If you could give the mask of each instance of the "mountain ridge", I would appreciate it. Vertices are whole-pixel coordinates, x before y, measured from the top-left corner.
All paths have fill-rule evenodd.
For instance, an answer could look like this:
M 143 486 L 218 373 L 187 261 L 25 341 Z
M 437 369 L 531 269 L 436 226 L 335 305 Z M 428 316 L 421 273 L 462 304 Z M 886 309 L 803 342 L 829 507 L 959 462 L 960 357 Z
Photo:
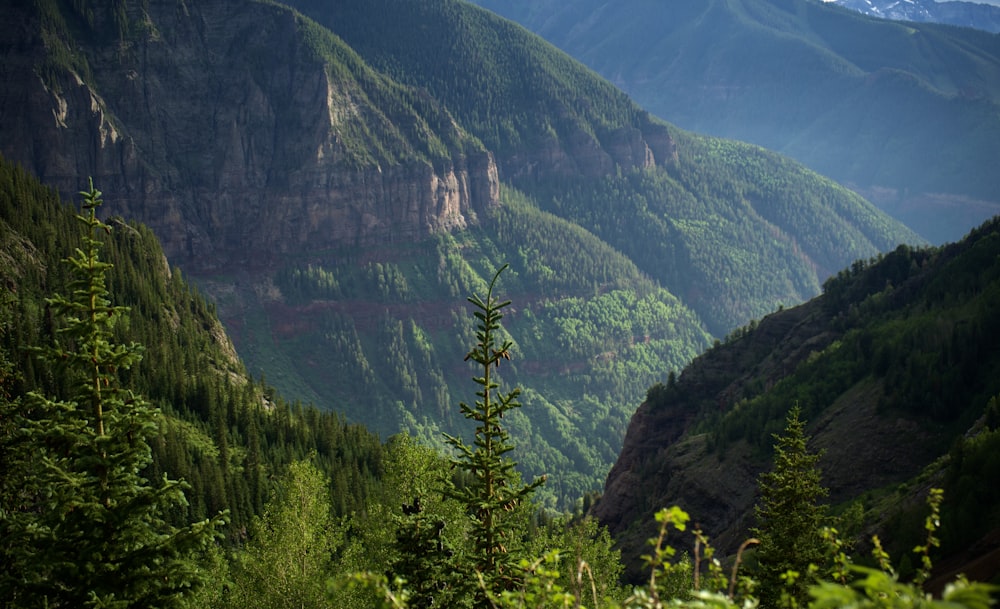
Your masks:
M 523 24 L 615 83 L 655 115 L 690 130 L 752 142 L 787 155 L 865 195 L 935 243 L 953 241 L 1000 210 L 999 185 L 990 169 L 1000 128 L 996 116 L 1000 78 L 1000 48 L 992 33 L 935 24 L 902 23 L 877 19 L 840 7 L 812 1 L 744 0 L 737 2 L 695 2 L 610 4 L 596 0 L 566 4 L 554 2 L 497 2 L 485 0 L 477 3 Z
M 650 388 L 645 402 L 632 417 L 620 457 L 608 475 L 604 495 L 592 511 L 612 530 L 635 569 L 652 507 L 677 503 L 697 516 L 706 533 L 725 551 L 735 551 L 752 526 L 755 480 L 768 467 L 769 438 L 780 431 L 785 411 L 796 403 L 809 423 L 810 449 L 822 452 L 823 481 L 838 512 L 856 502 L 864 514 L 865 532 L 893 530 L 894 556 L 906 547 L 904 523 L 913 523 L 899 499 L 933 484 L 946 487 L 945 552 L 952 554 L 998 523 L 962 515 L 969 487 L 955 485 L 960 476 L 989 476 L 984 469 L 956 473 L 963 466 L 956 445 L 988 432 L 991 424 L 983 424 L 1000 388 L 994 373 L 1000 363 L 988 345 L 996 333 L 994 296 L 1000 288 L 995 255 L 1000 244 L 1000 220 L 995 219 L 974 230 L 962 241 L 939 248 L 913 249 L 903 247 L 869 262 L 860 261 L 828 280 L 823 295 L 796 307 L 777 311 L 740 330 L 693 361 L 678 377 Z M 997 498 L 982 498 L 986 512 Z
M 492 156 L 458 130 L 440 107 L 368 70 L 350 50 L 287 9 L 260 3 L 213 3 L 181 15 L 173 14 L 168 1 L 128 15 L 138 32 L 122 42 L 126 50 L 117 58 L 105 56 L 110 50 L 97 31 L 83 24 L 63 28 L 47 25 L 46 11 L 57 10 L 42 2 L 38 11 L 13 15 L 9 23 L 36 22 L 43 33 L 35 39 L 6 34 L 34 53 L 58 58 L 59 45 L 78 46 L 94 53 L 80 69 L 49 73 L 47 86 L 25 65 L 14 79 L 27 85 L 38 103 L 11 104 L 5 122 L 5 155 L 23 160 L 45 181 L 68 193 L 80 189 L 86 172 L 106 186 L 108 207 L 127 217 L 141 217 L 159 234 L 170 257 L 191 267 L 263 243 L 262 251 L 280 252 L 284 243 L 312 240 L 320 247 L 373 243 L 400 237 L 408 239 L 465 226 L 480 210 L 497 203 L 498 184 Z M 383 104 L 397 111 L 398 128 L 365 98 L 384 89 Z M 279 49 L 290 62 L 284 70 L 265 70 L 265 58 Z M 83 29 L 76 42 L 59 40 L 54 51 L 42 39 Z M 35 154 L 27 160 L 17 145 L 51 140 L 56 145 L 34 145 Z M 283 129 L 286 124 L 312 125 L 307 134 Z M 110 15 L 93 6 L 96 23 L 110 22 Z M 341 70 L 328 70 L 333 54 L 344 63 Z M 93 116 L 67 114 L 93 106 Z M 177 217 L 198 219 L 178 227 Z M 447 130 L 432 132 L 428 120 Z M 411 108 L 424 103 L 423 115 Z M 47 110 L 56 106 L 55 123 Z
M 162 240 L 169 259 L 211 296 L 249 369 L 288 397 L 339 411 L 385 437 L 405 430 L 432 444 L 464 424 L 450 406 L 461 399 L 468 370 L 462 363 L 471 340 L 462 298 L 481 292 L 499 263 L 512 265 L 501 286 L 517 307 L 508 327 L 521 361 L 505 368 L 503 380 L 522 386 L 525 406 L 510 422 L 525 441 L 515 456 L 527 476 L 564 473 L 545 501 L 568 502 L 598 487 L 617 452 L 628 416 L 648 385 L 693 357 L 717 335 L 780 304 L 798 302 L 817 292 L 824 277 L 852 260 L 921 239 L 856 195 L 776 154 L 752 146 L 691 134 L 654 118 L 610 84 L 524 29 L 470 4 L 439 0 L 334 5 L 338 13 L 305 15 L 278 3 L 214 0 L 183 11 L 174 0 L 153 0 L 142 10 L 127 3 L 122 24 L 105 6 L 38 0 L 18 6 L 24 17 L 0 25 L 0 47 L 11 78 L 0 92 L 2 151 L 61 190 L 73 192 L 91 175 L 105 194 L 105 213 L 146 222 Z M 317 26 L 333 16 L 339 33 Z
M 920 22 L 930 22 L 979 29 L 993 33 L 1000 33 L 1000 8 L 993 4 L 962 1 L 958 0 L 943 2 L 932 0 L 890 0 L 886 1 L 866 0 L 825 0 L 856 11 L 885 19 Z

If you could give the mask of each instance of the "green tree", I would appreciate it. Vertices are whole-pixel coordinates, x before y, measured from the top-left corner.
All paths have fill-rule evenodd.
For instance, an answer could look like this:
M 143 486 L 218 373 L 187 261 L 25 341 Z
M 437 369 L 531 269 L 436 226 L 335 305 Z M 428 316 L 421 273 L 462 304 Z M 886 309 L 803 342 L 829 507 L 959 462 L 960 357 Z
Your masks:
M 234 562 L 232 591 L 229 596 L 230 606 L 236 608 L 253 607 L 261 609 L 295 608 L 300 609 L 326 607 L 326 582 L 331 573 L 333 554 L 342 541 L 342 535 L 332 519 L 328 480 L 310 461 L 298 461 L 291 464 L 275 495 L 265 507 L 263 516 L 254 519 L 249 542 Z
M 466 537 L 463 525 L 464 513 L 458 502 L 441 495 L 441 482 L 451 474 L 450 460 L 434 449 L 417 444 L 410 436 L 399 434 L 389 439 L 385 467 L 383 494 L 379 505 L 371 506 L 369 513 L 375 517 L 395 521 L 394 538 L 391 545 L 388 577 L 402 579 L 411 595 L 410 606 L 415 609 L 468 606 L 468 582 L 452 566 L 462 557 L 462 542 Z M 374 521 L 365 530 L 380 529 Z
M 758 478 L 760 498 L 755 508 L 757 526 L 751 530 L 760 542 L 756 554 L 757 564 L 755 574 L 760 583 L 761 604 L 766 607 L 805 605 L 808 600 L 808 588 L 812 582 L 811 567 L 821 565 L 826 554 L 822 531 L 827 508 L 818 502 L 827 495 L 827 491 L 821 484 L 818 462 L 821 455 L 808 451 L 804 423 L 799 417 L 800 411 L 797 405 L 788 412 L 784 433 L 775 436 L 773 469 Z
M 476 309 L 474 313 L 477 320 L 476 345 L 465 357 L 481 368 L 481 376 L 474 376 L 472 380 L 480 387 L 475 405 L 459 404 L 463 416 L 476 422 L 475 439 L 471 447 L 458 437 L 445 434 L 446 440 L 458 453 L 453 463 L 463 484 L 456 484 L 453 476 L 447 479 L 446 495 L 458 500 L 463 505 L 471 523 L 472 557 L 470 566 L 482 577 L 483 585 L 477 592 L 475 605 L 490 606 L 487 595 L 513 589 L 518 583 L 518 562 L 526 556 L 513 550 L 519 542 L 514 518 L 524 513 L 519 508 L 544 481 L 544 476 L 528 484 L 523 484 L 515 470 L 516 463 L 505 456 L 514 446 L 500 421 L 506 413 L 521 406 L 517 399 L 520 392 L 517 388 L 505 393 L 496 392 L 499 386 L 495 372 L 502 360 L 509 360 L 513 341 L 500 341 L 502 310 L 510 304 L 509 300 L 501 302 L 493 296 L 497 280 L 508 265 L 504 265 L 494 275 L 487 289 L 485 300 L 473 295 L 468 300 Z
M 0 527 L 7 523 L 7 515 L 12 511 L 18 510 L 24 497 L 23 488 L 27 472 L 23 469 L 26 462 L 27 448 L 18 438 L 19 432 L 16 417 L 21 408 L 20 399 L 14 397 L 14 386 L 19 380 L 17 371 L 6 348 L 6 340 L 11 330 L 12 302 L 12 293 L 5 292 L 0 295 L 0 338 L 4 339 L 0 344 Z M 4 581 L 7 564 L 0 560 L 0 581 Z M 4 550 L 0 548 L 0 558 L 4 557 Z M 0 528 L 0 538 L 3 538 L 4 529 Z
M 14 470 L 24 476 L 19 501 L 0 510 L 1 561 L 7 566 L 0 574 L 0 596 L 8 607 L 116 607 L 182 607 L 187 596 L 205 582 L 200 563 L 222 524 L 222 516 L 177 528 L 167 516 L 186 506 L 184 483 L 165 478 L 154 486 L 141 475 L 152 459 L 147 439 L 155 434 L 160 414 L 139 396 L 121 386 L 116 372 L 132 367 L 141 358 L 140 346 L 115 344 L 113 334 L 127 309 L 111 304 L 104 276 L 111 265 L 100 260 L 98 234 L 111 230 L 95 216 L 102 195 L 92 185 L 82 193 L 84 213 L 77 216 L 85 228 L 82 248 L 67 260 L 71 269 L 68 297 L 59 295 L 47 301 L 58 323 L 58 343 L 36 350 L 65 380 L 66 396 L 54 399 L 35 392 L 27 393 L 12 454 L 20 458 Z

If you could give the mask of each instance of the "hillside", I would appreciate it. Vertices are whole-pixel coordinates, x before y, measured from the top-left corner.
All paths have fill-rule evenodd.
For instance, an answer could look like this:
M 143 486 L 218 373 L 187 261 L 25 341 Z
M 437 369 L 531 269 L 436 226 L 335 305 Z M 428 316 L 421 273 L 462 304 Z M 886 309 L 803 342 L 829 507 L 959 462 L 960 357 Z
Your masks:
M 503 378 L 524 388 L 525 409 L 511 421 L 524 441 L 516 456 L 527 474 L 559 473 L 560 484 L 547 487 L 549 502 L 568 502 L 597 487 L 618 451 L 628 417 L 650 384 L 681 367 L 718 335 L 781 304 L 795 304 L 817 293 L 826 276 L 854 260 L 921 239 L 854 194 L 784 158 L 749 145 L 694 135 L 655 119 L 615 88 L 537 37 L 470 4 L 446 1 L 343 3 L 304 15 L 276 3 L 210 1 L 180 10 L 169 0 L 111 10 L 102 4 L 40 0 L 18 4 L 0 29 L 6 86 L 0 89 L 0 145 L 4 154 L 65 194 L 79 190 L 90 175 L 105 193 L 106 213 L 146 223 L 160 239 L 168 259 L 210 295 L 244 362 L 285 396 L 344 414 L 385 437 L 402 429 L 437 443 L 443 431 L 467 434 L 453 406 L 465 396 L 470 325 L 464 297 L 479 292 L 500 263 L 512 264 L 499 289 L 515 303 L 505 325 L 517 344 L 518 357 Z
M 594 0 L 574 2 L 482 0 L 479 4 L 526 26 L 615 83 L 653 114 L 687 129 L 752 142 L 790 156 L 856 190 L 936 244 L 958 239 L 974 226 L 1000 211 L 1000 179 L 992 169 L 1000 144 L 997 106 L 1000 89 L 1000 44 L 991 33 L 934 24 L 900 23 L 877 19 L 826 3 L 810 0 L 687 0 L 665 3 L 635 1 L 611 4 Z
M 154 481 L 165 475 L 190 483 L 187 508 L 173 515 L 179 522 L 199 521 L 228 509 L 227 546 L 243 540 L 254 515 L 260 515 L 277 479 L 291 461 L 315 454 L 314 462 L 330 477 L 330 487 L 338 501 L 332 508 L 339 517 L 357 511 L 381 488 L 383 444 L 365 428 L 346 423 L 341 416 L 288 402 L 247 374 L 212 306 L 183 278 L 179 269 L 170 266 L 150 229 L 113 217 L 101 253 L 102 260 L 113 265 L 106 278 L 113 302 L 131 309 L 117 329 L 117 341 L 142 344 L 142 360 L 130 370 L 121 372 L 123 386 L 144 397 L 163 414 L 151 439 L 153 465 L 142 474 Z M 34 500 L 21 492 L 24 481 L 9 465 L 24 446 L 15 424 L 20 416 L 31 417 L 26 394 L 34 390 L 46 395 L 63 395 L 70 384 L 63 369 L 48 365 L 30 349 L 56 343 L 59 325 L 45 299 L 68 292 L 69 265 L 64 261 L 82 241 L 77 200 L 73 206 L 5 159 L 0 158 L 0 371 L 0 501 L 7 515 Z
M 823 452 L 820 465 L 836 513 L 855 503 L 862 510 L 865 525 L 855 533 L 879 531 L 905 552 L 907 540 L 919 535 L 919 517 L 911 511 L 921 502 L 911 498 L 933 485 L 945 488 L 943 551 L 968 561 L 993 546 L 976 543 L 998 527 L 998 496 L 991 482 L 1000 471 L 996 461 L 1000 356 L 996 349 L 1000 287 L 1000 221 L 995 219 L 972 232 L 960 243 L 929 249 L 901 248 L 868 262 L 860 261 L 825 282 L 823 295 L 797 307 L 780 310 L 731 334 L 726 341 L 698 357 L 674 381 L 653 386 L 631 421 L 622 452 L 609 475 L 604 495 L 594 511 L 611 529 L 633 562 L 641 551 L 651 513 L 658 506 L 677 503 L 697 515 L 706 532 L 731 552 L 745 537 L 752 520 L 756 477 L 769 465 L 771 435 L 781 431 L 788 407 L 798 403 L 808 423 L 812 449 Z

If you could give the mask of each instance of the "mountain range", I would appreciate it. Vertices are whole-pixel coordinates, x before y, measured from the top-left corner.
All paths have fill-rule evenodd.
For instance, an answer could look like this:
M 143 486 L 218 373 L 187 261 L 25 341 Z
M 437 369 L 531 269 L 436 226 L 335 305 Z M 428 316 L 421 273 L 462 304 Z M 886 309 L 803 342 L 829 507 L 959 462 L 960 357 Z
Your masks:
M 826 1 L 866 14 L 885 19 L 918 22 L 931 22 L 979 29 L 993 33 L 1000 33 L 1000 8 L 992 4 L 958 1 L 940 2 L 932 0 L 828 0 Z
M 83 187 L 90 175 L 105 194 L 105 213 L 147 223 L 162 243 L 167 256 L 211 296 L 243 360 L 285 396 L 341 412 L 384 436 L 404 430 L 436 443 L 442 430 L 463 433 L 456 407 L 471 371 L 461 363 L 472 338 L 462 298 L 480 290 L 503 261 L 513 268 L 502 287 L 516 304 L 506 324 L 519 350 L 504 379 L 523 387 L 524 410 L 510 422 L 524 440 L 516 456 L 526 473 L 563 472 L 548 500 L 563 503 L 598 487 L 619 448 L 628 417 L 650 383 L 681 367 L 726 330 L 774 309 L 815 295 L 825 277 L 855 260 L 921 239 L 855 194 L 787 159 L 753 146 L 695 135 L 658 120 L 594 73 L 515 24 L 465 2 L 387 0 L 357 4 L 296 3 L 297 10 L 274 3 L 209 1 L 196 6 L 161 0 L 144 4 L 38 1 L 17 3 L 0 29 L 4 87 L 0 93 L 0 152 L 68 196 Z
M 616 3 L 588 0 L 570 2 L 481 0 L 481 5 L 525 25 L 619 86 L 648 111 L 686 129 L 752 142 L 787 155 L 857 191 L 936 244 L 959 239 L 972 227 L 1000 212 L 1000 178 L 994 168 L 1000 145 L 1000 114 L 997 110 L 1000 75 L 1000 41 L 988 32 L 937 24 L 888 21 L 815 0 L 681 0 L 662 4 L 635 0 Z
M 771 438 L 792 403 L 800 406 L 847 537 L 882 531 L 896 556 L 921 529 L 920 494 L 932 485 L 945 487 L 944 549 L 959 567 L 996 554 L 998 450 L 1000 225 L 988 221 L 951 245 L 933 247 L 851 191 L 781 155 L 748 144 L 695 134 L 656 118 L 596 74 L 510 21 L 463 2 L 380 0 L 350 5 L 299 0 L 295 7 L 245 0 L 110 2 L 22 0 L 0 27 L 0 282 L 0 399 L 54 389 L 63 381 L 24 348 L 53 340 L 56 329 L 43 298 L 67 288 L 60 262 L 79 241 L 71 214 L 42 182 L 70 197 L 93 177 L 106 198 L 108 287 L 132 311 L 115 331 L 148 346 L 140 369 L 123 373 L 123 384 L 149 397 L 166 415 L 151 444 L 154 479 L 167 472 L 192 484 L 190 516 L 200 518 L 231 509 L 230 542 L 238 543 L 263 505 L 279 467 L 312 453 L 329 477 L 337 516 L 361 512 L 382 489 L 386 436 L 406 430 L 433 445 L 443 432 L 466 434 L 456 404 L 469 398 L 471 369 L 463 360 L 475 338 L 466 296 L 481 292 L 501 263 L 511 263 L 498 288 L 512 302 L 502 324 L 513 344 L 499 381 L 521 387 L 524 408 L 506 418 L 525 477 L 550 473 L 542 504 L 562 508 L 608 481 L 593 512 L 611 528 L 630 562 L 637 563 L 654 508 L 680 502 L 725 552 L 747 532 L 757 475 L 768 466 Z M 0 448 L 14 437 L 8 420 L 0 419 Z

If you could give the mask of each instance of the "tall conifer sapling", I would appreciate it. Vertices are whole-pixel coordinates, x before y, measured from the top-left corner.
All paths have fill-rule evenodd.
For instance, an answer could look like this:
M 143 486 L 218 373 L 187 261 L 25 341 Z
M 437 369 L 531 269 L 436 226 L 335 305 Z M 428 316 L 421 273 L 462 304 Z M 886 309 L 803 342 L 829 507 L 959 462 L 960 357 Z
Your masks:
M 9 565 L 0 578 L 0 596 L 12 607 L 70 607 L 149 608 L 182 606 L 187 595 L 205 578 L 197 557 L 214 539 L 224 517 L 178 527 L 168 522 L 167 515 L 173 507 L 186 505 L 183 483 L 165 478 L 154 487 L 140 474 L 152 459 L 147 437 L 154 433 L 160 415 L 142 397 L 120 387 L 116 372 L 133 366 L 141 357 L 139 345 L 115 344 L 113 330 L 126 309 L 112 305 L 104 277 L 111 265 L 100 260 L 98 235 L 111 229 L 96 217 L 102 194 L 91 185 L 82 193 L 84 213 L 77 216 L 84 226 L 83 247 L 67 260 L 72 269 L 68 296 L 57 296 L 47 301 L 59 323 L 57 345 L 38 349 L 39 354 L 67 378 L 68 395 L 56 399 L 36 393 L 27 394 L 27 411 L 19 421 L 23 441 L 34 450 L 30 462 L 22 464 L 30 475 L 25 481 L 26 490 L 33 498 L 33 507 L 3 512 L 4 556 Z
M 771 607 L 805 605 L 808 600 L 808 589 L 812 582 L 810 566 L 821 567 L 826 555 L 826 547 L 822 533 L 827 508 L 818 502 L 827 495 L 827 491 L 821 484 L 818 462 L 821 455 L 808 451 L 804 422 L 799 418 L 800 410 L 796 404 L 788 413 L 784 433 L 775 437 L 773 470 L 761 475 L 758 481 L 761 498 L 755 508 L 757 526 L 751 531 L 760 541 L 756 554 L 758 565 L 755 574 L 760 582 L 760 598 L 762 606 Z
M 515 543 L 512 517 L 521 505 L 546 478 L 540 478 L 529 484 L 522 483 L 515 469 L 516 463 L 504 456 L 514 447 L 507 432 L 500 422 L 506 413 L 521 406 L 517 400 L 520 390 L 516 388 L 506 393 L 496 392 L 499 387 L 495 373 L 502 360 L 509 360 L 513 341 L 500 341 L 502 310 L 511 303 L 494 298 L 494 290 L 499 276 L 508 266 L 504 265 L 493 275 L 484 300 L 475 295 L 467 299 L 476 309 L 474 313 L 477 320 L 476 346 L 465 356 L 481 369 L 481 376 L 472 377 L 479 388 L 475 405 L 460 404 L 461 414 L 477 423 L 473 445 L 469 446 L 459 438 L 446 434 L 446 440 L 458 453 L 452 465 L 469 476 L 469 482 L 460 488 L 452 484 L 446 494 L 462 502 L 472 522 L 473 566 L 482 579 L 484 591 L 493 594 L 514 588 L 518 584 L 517 563 L 522 556 L 512 551 Z M 476 606 L 490 606 L 484 594 L 477 594 Z

